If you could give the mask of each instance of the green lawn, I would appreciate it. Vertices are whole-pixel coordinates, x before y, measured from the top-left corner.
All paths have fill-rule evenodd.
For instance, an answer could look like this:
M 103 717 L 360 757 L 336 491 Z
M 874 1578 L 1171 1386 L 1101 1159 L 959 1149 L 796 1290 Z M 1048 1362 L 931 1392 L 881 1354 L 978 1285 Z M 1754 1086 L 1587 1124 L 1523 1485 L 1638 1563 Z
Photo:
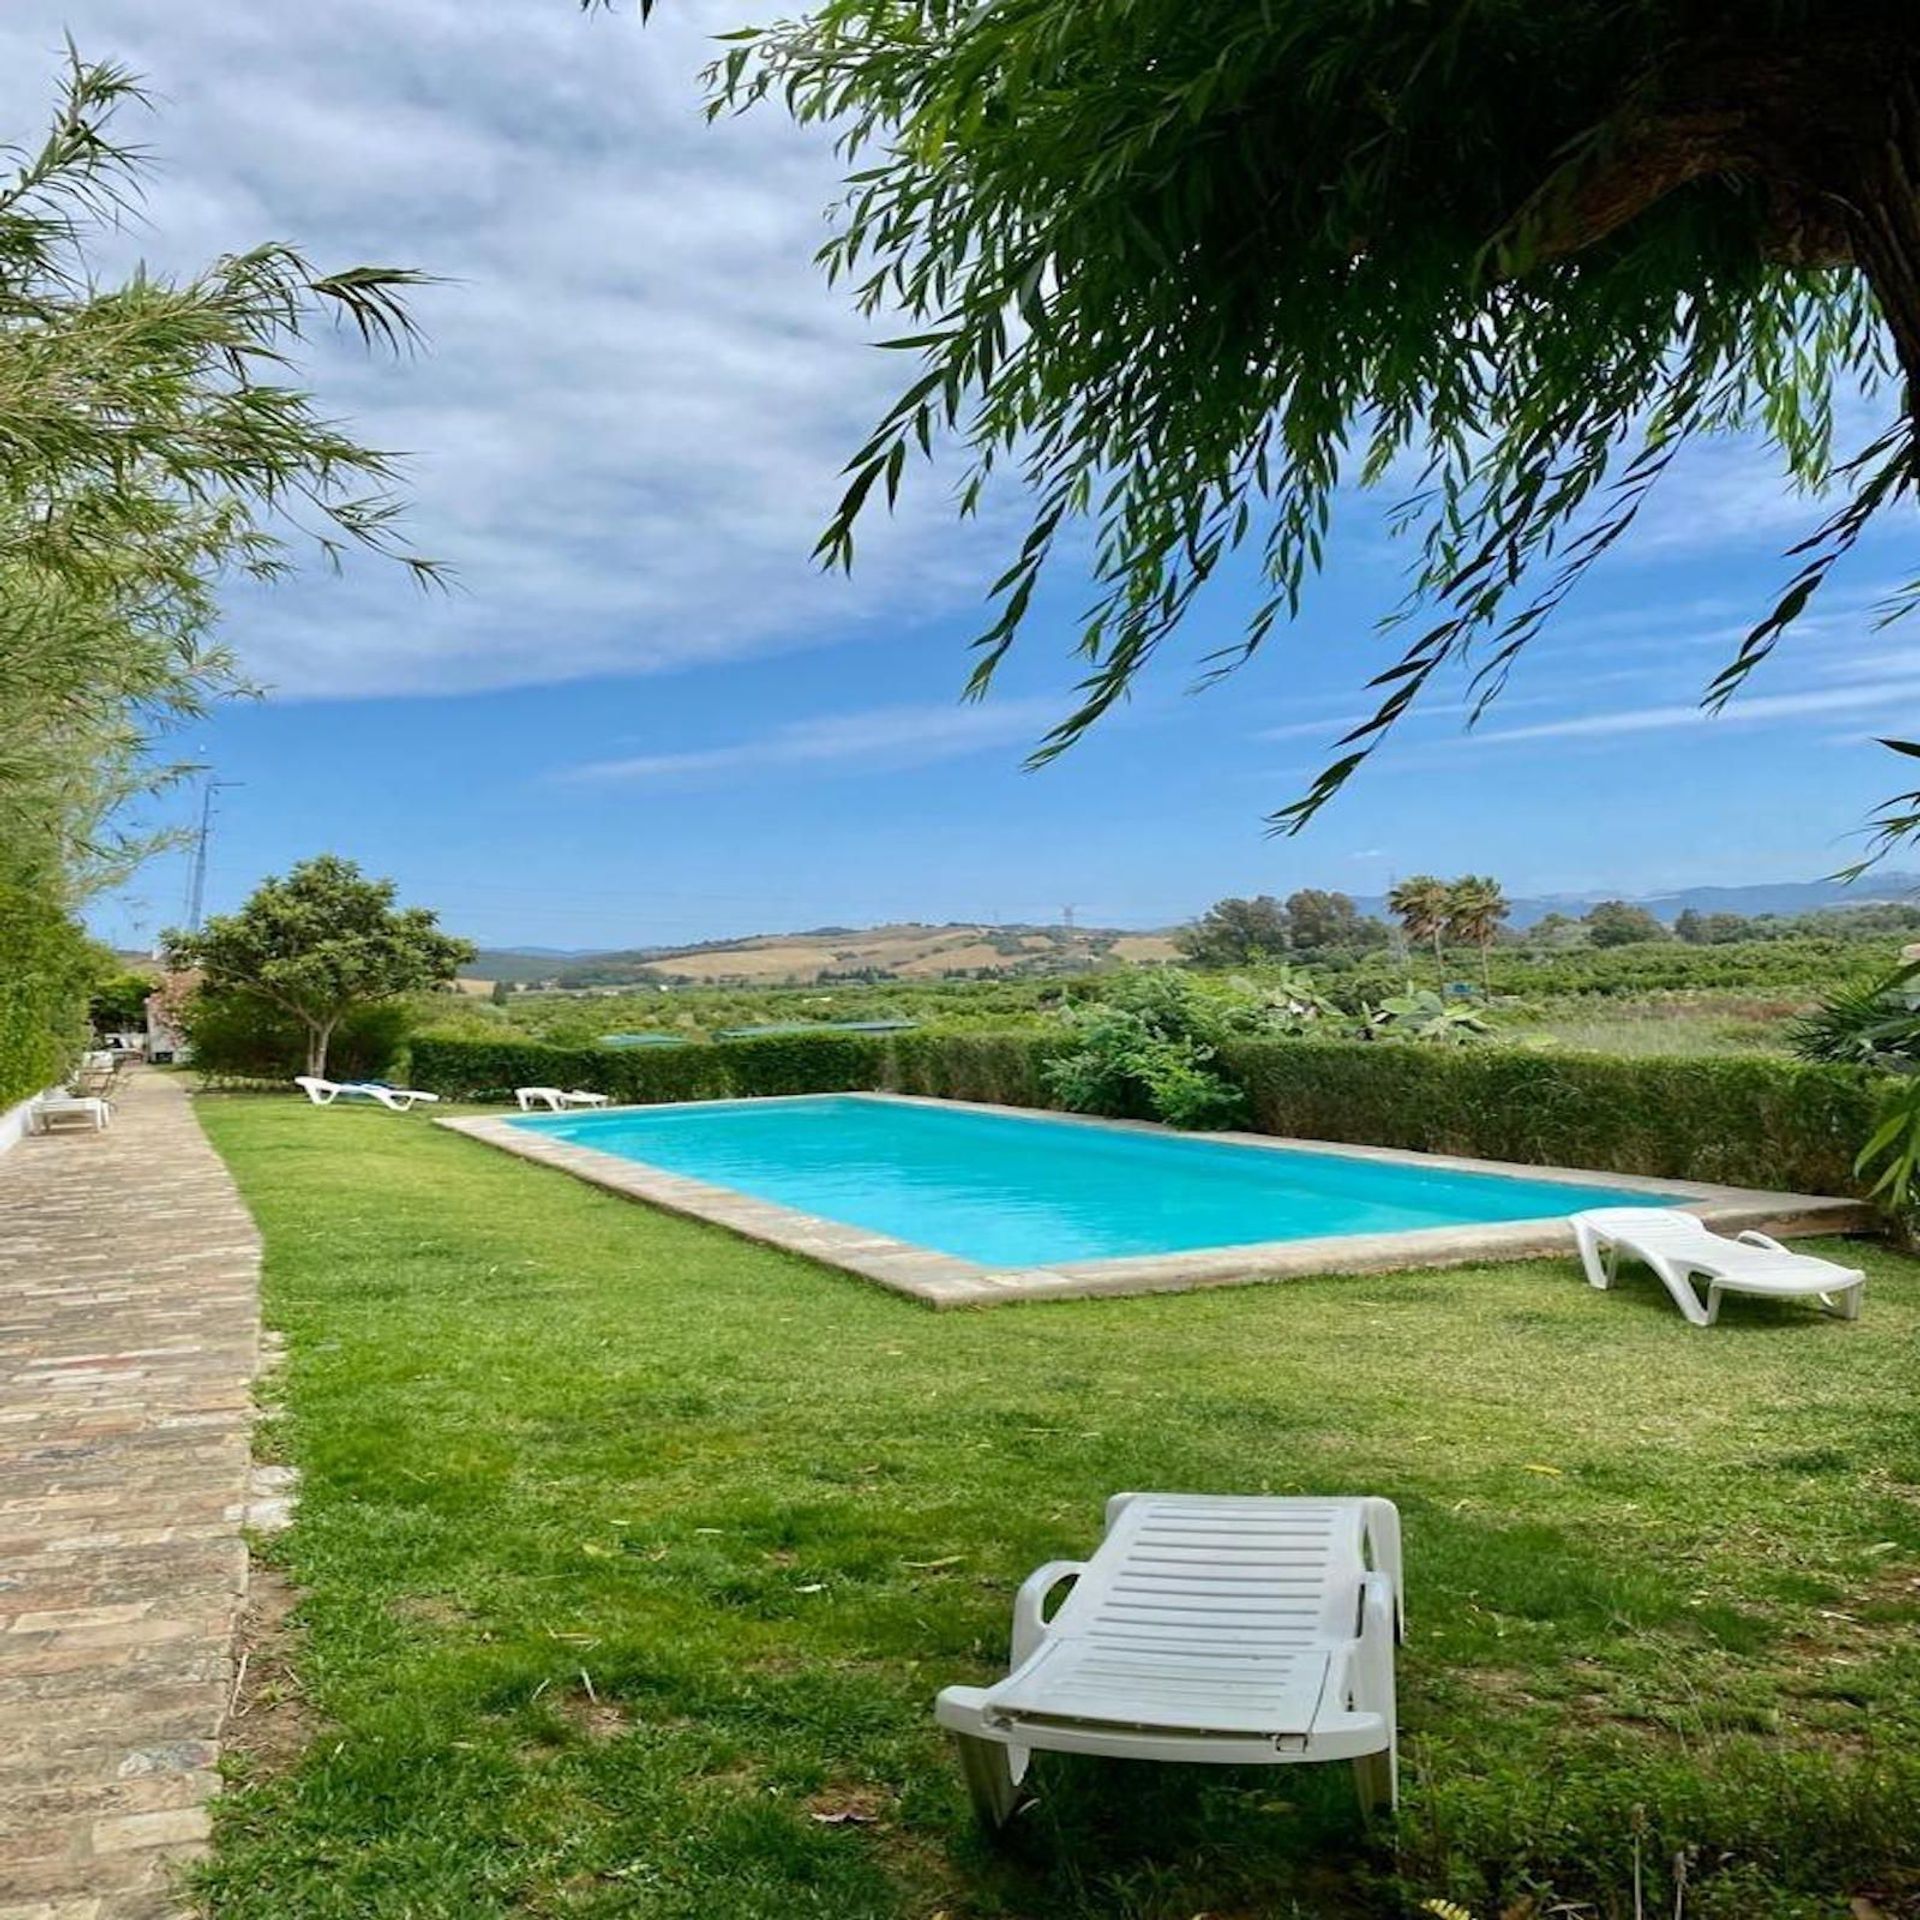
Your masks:
M 1631 1912 L 1636 1854 L 1650 1914 L 1672 1914 L 1677 1853 L 1690 1920 L 1902 1914 L 1920 1891 L 1920 1266 L 1878 1249 L 1860 1326 L 1735 1300 L 1716 1331 L 1689 1329 L 1651 1283 L 1595 1295 L 1567 1261 L 939 1315 L 845 1277 L 619 1200 L 407 1118 L 253 1097 L 200 1103 L 267 1236 L 267 1319 L 291 1339 L 276 1448 L 306 1475 L 297 1526 L 268 1549 L 302 1589 L 300 1683 L 318 1723 L 298 1763 L 242 1781 L 222 1803 L 207 1888 L 218 1920 L 644 1916 L 646 1920 L 1093 1920 L 1269 1920 L 1400 1915 L 1445 1895 L 1482 1920 Z M 1400 1668 L 1406 1797 L 1397 1827 L 1361 1828 L 1343 1769 L 1159 1769 L 1040 1757 L 1041 1803 L 998 1850 L 977 1839 L 929 1703 L 939 1685 L 996 1671 L 1014 1585 L 1035 1563 L 1090 1547 L 1107 1493 L 1136 1488 L 1387 1493 L 1405 1518 L 1411 1631 Z

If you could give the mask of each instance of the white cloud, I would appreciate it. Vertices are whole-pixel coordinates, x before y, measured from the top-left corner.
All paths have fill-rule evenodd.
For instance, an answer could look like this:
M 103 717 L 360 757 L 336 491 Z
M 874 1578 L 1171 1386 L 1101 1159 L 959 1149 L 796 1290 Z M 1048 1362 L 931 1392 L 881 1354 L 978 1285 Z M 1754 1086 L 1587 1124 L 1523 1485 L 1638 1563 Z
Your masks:
M 294 239 L 323 260 L 414 264 L 449 281 L 418 299 L 431 350 L 402 366 L 366 362 L 348 341 L 318 343 L 310 370 L 325 400 L 379 445 L 411 450 L 417 545 L 458 568 L 461 592 L 423 601 L 391 569 L 359 564 L 344 582 L 314 571 L 270 591 L 234 594 L 230 633 L 256 675 L 295 696 L 457 691 L 686 666 L 914 627 L 977 598 L 1005 558 L 1006 519 L 956 523 L 946 474 L 916 476 L 897 522 L 872 521 L 852 582 L 820 576 L 807 556 L 839 488 L 839 465 L 911 372 L 906 357 L 872 351 L 870 330 L 812 261 L 839 174 L 823 133 L 792 129 L 777 107 L 710 125 L 700 116 L 697 71 L 713 50 L 710 35 L 752 14 L 736 0 L 677 0 L 643 30 L 631 11 L 584 16 L 565 0 L 343 0 L 245 7 L 219 0 L 9 0 L 0 21 L 0 132 L 29 138 L 45 116 L 64 34 L 147 75 L 160 112 L 128 130 L 159 163 L 143 229 L 127 241 L 173 271 L 270 237 Z M 1701 448 L 1667 479 L 1622 554 L 1667 558 L 1679 547 L 1749 552 L 1752 539 L 1805 530 L 1822 508 L 1793 495 L 1749 444 Z
M 287 586 L 233 595 L 231 633 L 252 671 L 288 694 L 330 695 L 467 690 L 682 665 L 821 642 L 888 620 L 890 632 L 979 593 L 992 529 L 957 529 L 945 481 L 924 476 L 891 526 L 876 516 L 852 582 L 820 576 L 808 554 L 840 487 L 838 467 L 911 371 L 905 356 L 882 353 L 812 261 L 837 175 L 825 138 L 793 130 L 777 109 L 708 126 L 696 77 L 716 30 L 739 23 L 734 0 L 684 0 L 643 30 L 631 12 L 587 17 L 562 0 L 329 0 L 325 6 L 237 8 L 225 0 L 11 0 L 0 26 L 0 129 L 30 137 L 47 114 L 63 31 L 90 57 L 114 57 L 147 76 L 160 111 L 125 128 L 159 163 L 141 229 L 111 252 L 184 272 L 223 250 L 288 237 L 324 262 L 398 261 L 447 278 L 416 303 L 432 342 L 424 357 L 398 365 L 367 362 L 348 340 L 318 342 L 308 369 L 325 402 L 377 445 L 410 450 L 416 545 L 458 569 L 460 592 L 423 601 L 394 570 L 358 563 L 343 583 L 313 569 Z
M 704 748 L 654 753 L 590 763 L 566 770 L 560 777 L 577 781 L 694 784 L 713 779 L 791 775 L 808 771 L 869 771 L 948 759 L 1016 744 L 1034 744 L 1063 710 L 1059 702 L 1045 697 L 975 705 L 903 706 L 818 716 L 787 724 L 765 735 Z
M 1718 714 L 1697 703 L 1653 706 L 1581 715 L 1514 728 L 1480 730 L 1473 738 L 1482 743 L 1627 736 L 1642 733 L 1707 727 L 1775 725 L 1805 718 L 1872 712 L 1893 703 L 1910 702 L 1920 695 L 1920 678 L 1875 681 L 1782 694 L 1736 698 Z
M 1359 712 L 1350 712 L 1319 719 L 1294 722 L 1260 730 L 1251 736 L 1256 741 L 1273 742 L 1313 735 L 1324 735 L 1330 738 L 1337 738 L 1362 722 L 1369 715 Z

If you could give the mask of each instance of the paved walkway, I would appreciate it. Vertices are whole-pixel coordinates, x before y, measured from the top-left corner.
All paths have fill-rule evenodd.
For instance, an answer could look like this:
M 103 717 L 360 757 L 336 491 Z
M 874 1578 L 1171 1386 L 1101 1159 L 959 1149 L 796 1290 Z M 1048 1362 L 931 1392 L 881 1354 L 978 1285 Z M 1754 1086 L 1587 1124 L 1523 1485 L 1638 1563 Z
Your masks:
M 251 1221 L 176 1082 L 137 1070 L 124 1087 L 111 1130 L 29 1138 L 0 1159 L 0 1920 L 160 1920 L 187 1912 L 171 1870 L 205 1839 L 219 1730 L 233 1684 L 231 1635 L 247 1572 L 240 1530 L 247 1495 L 251 1384 L 258 1358 L 258 1240 Z

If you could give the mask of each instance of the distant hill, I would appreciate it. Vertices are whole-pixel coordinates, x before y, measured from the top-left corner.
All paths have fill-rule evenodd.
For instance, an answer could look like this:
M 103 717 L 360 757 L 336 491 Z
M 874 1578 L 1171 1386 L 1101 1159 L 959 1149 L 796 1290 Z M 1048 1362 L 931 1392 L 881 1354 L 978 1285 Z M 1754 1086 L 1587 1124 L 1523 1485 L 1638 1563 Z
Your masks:
M 468 981 L 611 988 L 650 984 L 806 985 L 833 978 L 920 979 L 975 973 L 1010 976 L 1062 974 L 1116 962 L 1151 963 L 1175 957 L 1174 928 L 1136 930 L 964 922 L 943 924 L 906 923 L 867 928 L 825 927 L 692 944 L 617 950 L 574 950 L 533 947 L 482 950 L 461 976 Z M 1699 888 L 1635 897 L 1635 901 L 1669 924 L 1682 912 L 1790 915 L 1828 908 L 1913 900 L 1920 892 L 1920 873 L 1892 871 L 1872 873 L 1850 887 L 1829 880 Z M 1525 929 L 1554 911 L 1577 918 L 1608 893 L 1590 892 L 1515 898 L 1510 924 Z M 1361 911 L 1385 917 L 1383 898 L 1358 898 Z
M 767 934 L 683 946 L 559 954 L 526 948 L 479 951 L 463 978 L 581 988 L 685 983 L 750 985 L 809 984 L 828 979 L 928 979 L 964 973 L 1011 976 L 1075 972 L 1118 961 L 1159 961 L 1173 956 L 1170 932 L 966 923 L 936 925 L 909 923 L 861 929 L 830 927 L 789 934 Z
M 491 982 L 502 980 L 512 983 L 534 982 L 551 978 L 563 965 L 604 957 L 595 949 L 557 949 L 534 947 L 507 949 L 479 949 L 473 963 L 460 969 L 460 978 Z
M 1870 873 L 1849 887 L 1827 879 L 1800 883 L 1787 882 L 1739 888 L 1697 887 L 1680 893 L 1652 896 L 1642 903 L 1663 920 L 1670 921 L 1683 911 L 1789 915 L 1836 907 L 1853 907 L 1884 903 L 1912 903 L 1920 892 L 1920 874 L 1896 871 Z

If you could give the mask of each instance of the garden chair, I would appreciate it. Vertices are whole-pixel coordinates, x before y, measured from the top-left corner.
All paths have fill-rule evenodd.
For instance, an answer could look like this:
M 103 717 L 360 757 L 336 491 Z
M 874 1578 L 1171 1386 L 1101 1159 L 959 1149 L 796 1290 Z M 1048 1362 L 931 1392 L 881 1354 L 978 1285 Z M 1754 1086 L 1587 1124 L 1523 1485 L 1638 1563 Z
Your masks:
M 1366 1808 L 1398 1803 L 1394 1652 L 1402 1621 L 1399 1520 L 1387 1499 L 1119 1494 L 1108 1503 L 1105 1535 L 1090 1561 L 1047 1563 L 1026 1580 L 1015 1599 L 1010 1674 L 990 1687 L 951 1686 L 938 1695 L 935 1718 L 958 1738 L 964 1774 L 980 1819 L 997 1828 L 1015 1813 L 1032 1751 L 1045 1750 L 1144 1760 L 1264 1765 L 1350 1760 Z M 1050 1594 L 1069 1581 L 1072 1590 L 1049 1620 L 1044 1612 Z
M 311 1103 L 317 1106 L 329 1105 L 342 1096 L 371 1099 L 395 1112 L 408 1112 L 414 1104 L 434 1104 L 441 1096 L 420 1090 L 394 1087 L 378 1082 L 338 1083 L 315 1076 L 295 1076 L 295 1084 L 301 1088 Z
M 36 1099 L 30 1111 L 32 1130 L 43 1133 L 52 1131 L 57 1123 L 82 1121 L 96 1131 L 104 1131 L 110 1125 L 111 1109 L 108 1101 L 101 1096 L 60 1090 L 43 1094 Z
M 521 1111 L 530 1112 L 541 1106 L 556 1113 L 571 1108 L 593 1108 L 609 1105 L 610 1096 L 582 1090 L 564 1090 L 559 1088 L 539 1086 L 515 1088 L 515 1097 Z
M 1638 1258 L 1651 1268 L 1690 1323 L 1705 1327 L 1716 1323 L 1723 1295 L 1733 1293 L 1772 1298 L 1810 1298 L 1835 1317 L 1854 1321 L 1861 1313 L 1865 1284 L 1864 1271 L 1791 1251 L 1764 1233 L 1749 1230 L 1732 1239 L 1715 1233 L 1694 1215 L 1675 1208 L 1598 1208 L 1570 1217 L 1586 1278 L 1597 1290 L 1612 1288 L 1622 1254 Z M 1697 1288 L 1696 1277 L 1707 1282 L 1704 1303 Z
M 68 1090 L 76 1096 L 98 1098 L 110 1102 L 119 1078 L 119 1069 L 111 1057 L 89 1054 L 70 1082 Z

